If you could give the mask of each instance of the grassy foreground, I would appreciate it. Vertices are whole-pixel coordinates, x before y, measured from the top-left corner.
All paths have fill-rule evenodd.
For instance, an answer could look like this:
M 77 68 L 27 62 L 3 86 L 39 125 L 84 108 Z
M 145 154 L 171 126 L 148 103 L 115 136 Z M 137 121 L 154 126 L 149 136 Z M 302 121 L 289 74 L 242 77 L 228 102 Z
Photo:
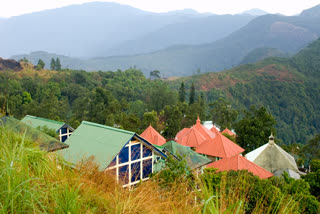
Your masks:
M 283 192 L 274 187 L 270 187 L 267 181 L 261 183 L 256 177 L 243 173 L 229 175 L 225 173 L 219 174 L 207 171 L 203 177 L 199 178 L 187 176 L 176 176 L 176 180 L 170 183 L 159 174 L 148 181 L 140 184 L 131 190 L 122 188 L 115 183 L 114 179 L 107 174 L 99 172 L 93 163 L 88 162 L 77 170 L 73 170 L 63 164 L 63 160 L 53 153 L 47 153 L 40 150 L 31 142 L 22 135 L 16 134 L 0 127 L 0 213 L 243 213 L 247 212 L 254 213 L 298 213 L 302 211 L 306 211 L 305 206 L 301 206 L 294 193 L 289 192 L 289 188 Z

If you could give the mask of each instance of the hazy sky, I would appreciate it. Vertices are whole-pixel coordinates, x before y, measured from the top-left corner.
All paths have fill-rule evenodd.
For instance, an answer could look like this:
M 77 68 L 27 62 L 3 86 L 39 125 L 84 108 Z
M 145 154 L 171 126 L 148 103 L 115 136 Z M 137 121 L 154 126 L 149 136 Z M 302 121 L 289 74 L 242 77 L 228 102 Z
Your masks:
M 300 13 L 304 9 L 320 4 L 320 0 L 114 0 L 110 2 L 116 2 L 129 5 L 143 10 L 155 12 L 163 12 L 188 8 L 191 8 L 200 12 L 209 12 L 217 14 L 227 14 L 225 13 L 234 14 L 253 8 L 257 8 L 262 9 L 271 13 L 281 13 L 285 15 L 292 15 Z M 66 6 L 72 4 L 79 4 L 87 2 L 93 2 L 98 0 L 0 0 L 0 17 L 9 17 L 42 10 Z M 111 1 L 109 0 L 99 0 L 102 1 Z

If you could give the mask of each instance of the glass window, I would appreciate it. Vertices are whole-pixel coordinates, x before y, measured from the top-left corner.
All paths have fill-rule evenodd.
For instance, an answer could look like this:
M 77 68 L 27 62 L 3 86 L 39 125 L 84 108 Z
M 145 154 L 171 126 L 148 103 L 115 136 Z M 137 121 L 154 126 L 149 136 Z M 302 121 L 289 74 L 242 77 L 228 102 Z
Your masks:
M 147 157 L 152 156 L 152 150 L 147 147 L 144 145 L 143 146 L 143 157 Z
M 67 128 L 61 128 L 61 134 L 66 134 L 67 132 Z
M 152 159 L 147 159 L 149 160 L 144 160 L 143 163 L 143 178 L 147 178 L 152 172 Z
M 61 137 L 61 141 L 63 142 L 69 137 L 66 135 Z
M 131 160 L 135 160 L 140 159 L 141 153 L 140 155 L 141 149 L 141 144 L 135 144 L 137 145 L 132 145 L 131 148 Z
M 124 163 L 128 162 L 129 148 L 124 146 L 120 152 L 119 155 L 119 163 L 122 164 L 120 163 Z
M 128 184 L 129 182 L 129 170 L 128 165 L 124 165 L 124 166 L 119 167 L 119 181 L 120 181 L 125 184 Z
M 131 166 L 131 182 L 134 182 L 140 180 L 140 170 L 141 170 L 140 166 L 140 162 L 135 162 L 137 163 L 132 163 Z

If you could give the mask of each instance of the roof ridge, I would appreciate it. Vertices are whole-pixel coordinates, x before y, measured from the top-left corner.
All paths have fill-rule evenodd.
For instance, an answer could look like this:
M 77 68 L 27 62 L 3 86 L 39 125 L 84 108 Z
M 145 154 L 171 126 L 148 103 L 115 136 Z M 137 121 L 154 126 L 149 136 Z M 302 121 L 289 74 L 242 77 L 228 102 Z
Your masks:
M 87 121 L 82 121 L 81 124 L 85 124 L 98 127 L 111 130 L 124 133 L 129 134 L 135 135 L 134 134 L 136 133 L 134 132 L 133 132 L 125 130 L 112 127 L 104 125 L 102 125 L 100 124 Z
M 33 116 L 31 115 L 26 115 L 25 118 L 27 117 L 28 118 L 36 119 L 45 121 L 50 122 L 57 123 L 55 124 L 60 124 L 64 125 L 66 123 L 59 121 L 57 121 L 45 118 Z

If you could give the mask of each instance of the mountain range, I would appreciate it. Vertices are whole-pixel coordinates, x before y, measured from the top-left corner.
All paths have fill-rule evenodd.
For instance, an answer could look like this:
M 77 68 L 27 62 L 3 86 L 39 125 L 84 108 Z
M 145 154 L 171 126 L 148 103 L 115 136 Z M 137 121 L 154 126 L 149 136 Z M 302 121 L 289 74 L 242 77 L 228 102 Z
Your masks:
M 3 45 L 8 48 L 26 48 L 30 45 L 29 50 L 45 50 L 46 52 L 34 52 L 30 54 L 16 55 L 11 58 L 18 59 L 25 57 L 35 64 L 39 58 L 44 60 L 48 66 L 53 55 L 60 58 L 63 67 L 73 69 L 83 69 L 89 71 L 126 69 L 130 67 L 135 67 L 141 69 L 147 77 L 152 70 L 159 70 L 164 77 L 191 75 L 196 72 L 203 72 L 218 71 L 231 68 L 242 63 L 246 63 L 248 58 L 261 49 L 269 50 L 253 60 L 260 60 L 273 55 L 278 56 L 280 52 L 284 56 L 293 55 L 320 36 L 320 10 L 319 6 L 303 11 L 300 16 L 287 16 L 271 14 L 256 17 L 248 15 L 223 15 L 201 14 L 191 10 L 185 10 L 167 13 L 156 14 L 143 11 L 127 6 L 110 3 L 92 3 L 47 11 L 18 17 L 16 22 L 28 20 L 28 18 L 43 16 L 43 20 L 51 20 L 63 26 L 65 34 L 56 33 L 52 39 L 49 35 L 45 36 L 48 26 L 31 38 L 33 33 L 10 38 L 10 26 L 8 22 L 13 20 L 6 21 L 4 26 L 9 26 L 9 33 L 0 32 L 0 42 L 7 41 Z M 64 18 L 63 14 L 79 13 L 83 10 L 84 16 L 73 16 L 69 19 Z M 110 7 L 113 12 L 103 17 L 104 12 Z M 93 12 L 99 14 L 96 10 L 99 4 L 100 16 L 92 16 Z M 117 26 L 112 25 L 108 18 L 116 20 Z M 49 26 L 50 32 L 54 32 L 58 28 Z M 77 29 L 89 25 L 89 26 L 78 33 Z M 86 59 L 74 58 L 74 56 L 86 56 Z M 61 14 L 61 19 L 56 20 L 57 14 Z M 26 43 L 29 41 L 35 42 L 40 45 Z M 92 28 L 100 27 L 98 33 Z M 109 33 L 117 31 L 114 36 Z M 128 22 L 128 14 L 130 14 L 130 21 Z M 13 41 L 19 44 L 13 45 Z M 114 12 L 116 7 L 118 12 Z M 66 50 L 71 52 L 66 54 Z

